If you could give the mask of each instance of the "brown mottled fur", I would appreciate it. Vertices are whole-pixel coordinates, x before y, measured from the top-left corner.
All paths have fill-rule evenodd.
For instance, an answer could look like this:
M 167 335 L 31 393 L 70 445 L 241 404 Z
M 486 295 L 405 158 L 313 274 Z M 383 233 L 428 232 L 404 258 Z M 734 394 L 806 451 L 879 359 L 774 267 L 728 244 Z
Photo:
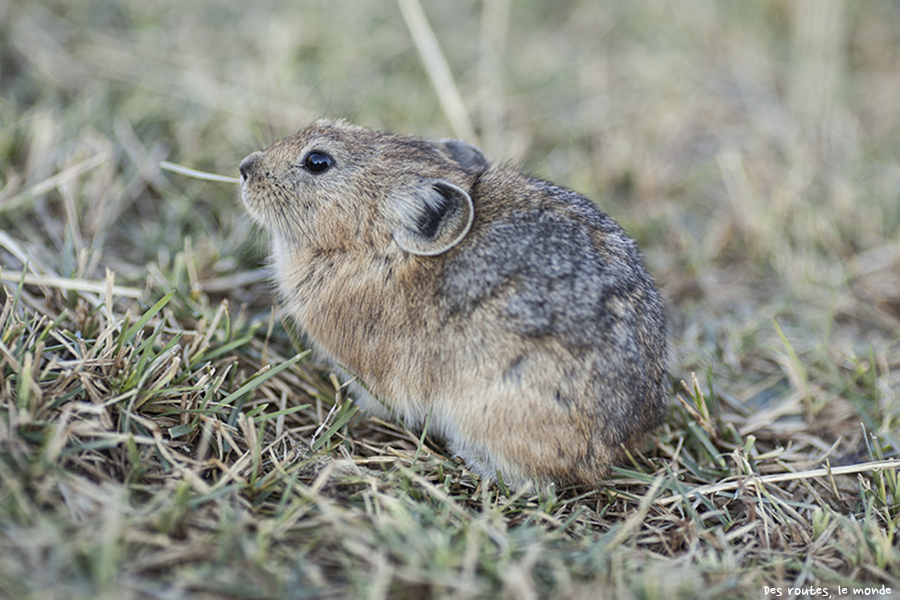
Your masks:
M 413 427 L 421 427 L 429 414 L 431 426 L 480 475 L 493 478 L 499 469 L 505 481 L 517 487 L 529 481 L 596 485 L 625 446 L 661 422 L 666 402 L 665 327 L 660 299 L 632 240 L 607 216 L 578 194 L 508 169 L 489 166 L 480 150 L 455 140 L 427 141 L 380 133 L 339 122 L 320 121 L 242 162 L 243 198 L 250 214 L 271 233 L 274 274 L 286 309 L 326 357 L 360 377 L 372 395 L 358 387 L 359 402 L 371 412 L 394 415 Z M 319 173 L 309 166 L 324 155 L 331 162 Z

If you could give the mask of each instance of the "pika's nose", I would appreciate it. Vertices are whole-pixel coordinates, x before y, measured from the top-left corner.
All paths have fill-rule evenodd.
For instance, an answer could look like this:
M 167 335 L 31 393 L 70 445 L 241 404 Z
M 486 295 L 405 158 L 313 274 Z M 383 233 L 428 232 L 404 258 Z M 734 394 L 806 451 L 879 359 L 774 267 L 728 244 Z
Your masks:
M 239 166 L 239 171 L 243 182 L 246 182 L 254 172 L 263 155 L 261 152 L 254 152 L 243 159 Z

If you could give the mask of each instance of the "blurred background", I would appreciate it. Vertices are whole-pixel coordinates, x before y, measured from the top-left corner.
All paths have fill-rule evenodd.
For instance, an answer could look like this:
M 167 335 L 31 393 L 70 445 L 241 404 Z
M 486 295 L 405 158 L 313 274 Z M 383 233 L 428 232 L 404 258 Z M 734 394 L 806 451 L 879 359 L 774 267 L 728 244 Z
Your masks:
M 234 177 L 241 158 L 323 116 L 420 137 L 464 136 L 495 160 L 574 189 L 596 201 L 638 240 L 670 306 L 674 378 L 710 371 L 735 396 L 748 400 L 768 378 L 810 378 L 825 390 L 823 404 L 845 384 L 833 370 L 852 369 L 871 358 L 887 367 L 897 364 L 900 269 L 900 3 L 887 1 L 771 0 L 749 3 L 720 2 L 475 0 L 421 3 L 466 111 L 455 121 L 443 110 L 448 91 L 434 86 L 399 5 L 392 0 L 312 2 L 40 1 L 1 0 L 0 5 L 0 230 L 0 263 L 7 272 L 23 270 L 26 257 L 33 272 L 100 279 L 108 266 L 122 284 L 179 285 L 175 256 L 187 248 L 198 266 L 193 285 L 267 308 L 266 287 L 228 290 L 229 277 L 259 270 L 266 258 L 265 240 L 241 210 L 236 185 L 202 182 L 159 169 L 163 160 Z M 792 351 L 821 376 L 800 373 L 789 364 Z M 789 352 L 776 334 L 775 317 L 794 346 Z

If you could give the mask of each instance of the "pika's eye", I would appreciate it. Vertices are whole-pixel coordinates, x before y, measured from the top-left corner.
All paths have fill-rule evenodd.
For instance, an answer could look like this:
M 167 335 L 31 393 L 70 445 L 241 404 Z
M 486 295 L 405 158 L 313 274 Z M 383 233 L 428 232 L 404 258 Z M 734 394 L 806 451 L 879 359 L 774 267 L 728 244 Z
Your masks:
M 304 162 L 304 167 L 311 172 L 318 174 L 323 172 L 333 166 L 333 159 L 328 154 L 313 151 L 307 156 Z

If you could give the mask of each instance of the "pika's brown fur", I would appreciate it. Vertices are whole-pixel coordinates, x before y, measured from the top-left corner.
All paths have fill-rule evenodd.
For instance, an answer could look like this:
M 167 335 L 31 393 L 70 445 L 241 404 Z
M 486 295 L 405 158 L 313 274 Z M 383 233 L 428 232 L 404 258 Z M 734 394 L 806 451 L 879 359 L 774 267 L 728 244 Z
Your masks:
M 270 232 L 275 279 L 285 308 L 327 358 L 357 375 L 371 393 L 358 388 L 358 402 L 370 412 L 397 417 L 411 427 L 421 428 L 429 415 L 430 431 L 438 433 L 474 472 L 493 478 L 499 470 L 505 482 L 518 487 L 526 482 L 595 485 L 626 447 L 662 421 L 666 403 L 665 326 L 660 298 L 635 245 L 612 219 L 578 194 L 506 168 L 491 167 L 480 150 L 457 140 L 427 141 L 381 133 L 340 122 L 319 121 L 262 152 L 252 153 L 241 164 L 243 199 L 250 214 Z

